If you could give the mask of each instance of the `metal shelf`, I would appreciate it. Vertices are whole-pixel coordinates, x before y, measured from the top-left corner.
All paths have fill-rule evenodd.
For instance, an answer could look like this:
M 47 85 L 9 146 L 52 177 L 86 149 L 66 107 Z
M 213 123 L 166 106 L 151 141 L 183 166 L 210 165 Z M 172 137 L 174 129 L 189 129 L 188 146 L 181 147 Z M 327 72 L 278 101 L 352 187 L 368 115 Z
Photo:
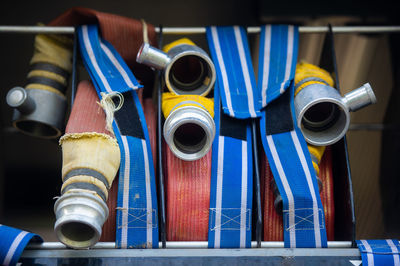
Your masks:
M 356 264 L 361 261 L 359 250 L 354 248 L 343 248 L 313 249 L 309 248 L 299 249 L 269 248 L 256 248 L 254 249 L 106 249 L 78 250 L 62 249 L 58 250 L 50 249 L 25 250 L 21 257 L 20 261 L 23 265 L 27 264 L 44 265 L 62 265 L 66 264 L 73 265 L 131 265 L 140 264 L 163 265 L 167 264 L 192 265 L 241 265 L 245 264 L 258 265 L 296 265 L 352 265 L 352 260 Z

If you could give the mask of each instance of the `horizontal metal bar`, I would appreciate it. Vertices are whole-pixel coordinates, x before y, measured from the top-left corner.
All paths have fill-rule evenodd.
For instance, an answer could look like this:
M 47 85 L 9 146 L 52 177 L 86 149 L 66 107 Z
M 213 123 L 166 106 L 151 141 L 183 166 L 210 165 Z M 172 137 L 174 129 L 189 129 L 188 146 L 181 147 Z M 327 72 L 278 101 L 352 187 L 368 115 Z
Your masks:
M 204 241 L 166 241 L 166 249 L 201 249 L 208 248 L 208 242 Z M 28 245 L 26 249 L 48 250 L 66 249 L 65 245 L 59 242 L 44 242 L 40 244 L 34 243 Z M 350 248 L 352 243 L 349 241 L 328 241 L 328 248 Z M 284 242 L 278 241 L 265 241 L 261 243 L 261 248 L 284 248 Z M 115 249 L 115 242 L 99 242 L 91 249 Z M 256 248 L 258 243 L 254 240 L 251 244 L 251 248 Z M 158 247 L 162 248 L 162 243 L 160 242 Z
M 66 249 L 62 250 L 25 250 L 21 257 L 24 258 L 86 258 L 116 258 L 121 257 L 125 258 L 142 257 L 312 257 L 360 257 L 360 250 L 355 248 L 339 249 L 305 248 L 293 249 L 284 249 L 193 249 L 189 250 L 185 249 L 176 249 L 172 250 L 162 249 L 124 249 L 90 250 L 70 250 Z
M 32 33 L 55 34 L 74 34 L 74 27 L 43 26 L 0 26 L 0 32 L 7 33 Z M 334 26 L 331 30 L 335 33 L 396 33 L 400 32 L 400 26 Z M 207 28 L 204 27 L 163 27 L 163 33 L 169 35 L 181 35 L 204 34 Z M 328 26 L 299 26 L 299 33 L 324 33 L 328 32 Z M 247 29 L 249 33 L 260 33 L 260 27 L 248 27 Z M 159 32 L 159 28 L 156 26 L 156 32 Z
M 40 26 L 0 26 L 0 32 L 7 33 L 35 33 L 52 34 L 73 34 L 75 30 L 74 27 L 68 27 Z
M 349 125 L 349 130 L 354 131 L 400 131 L 400 125 L 396 124 L 391 124 L 371 123 L 366 123 L 358 124 L 354 123 Z

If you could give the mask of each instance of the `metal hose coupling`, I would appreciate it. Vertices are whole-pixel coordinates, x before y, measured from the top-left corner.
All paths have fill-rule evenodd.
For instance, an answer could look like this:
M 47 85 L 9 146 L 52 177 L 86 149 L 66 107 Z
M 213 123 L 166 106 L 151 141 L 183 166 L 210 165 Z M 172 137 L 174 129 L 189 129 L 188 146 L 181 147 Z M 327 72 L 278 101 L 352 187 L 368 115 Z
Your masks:
M 67 84 L 72 67 L 71 61 L 72 53 L 72 41 L 68 38 L 59 36 L 47 35 L 37 35 L 35 38 L 35 51 L 30 63 L 30 70 L 27 77 L 28 78 L 26 88 L 16 87 L 12 89 L 7 93 L 6 100 L 7 104 L 15 110 L 12 119 L 14 127 L 26 134 L 38 137 L 47 138 L 55 138 L 60 136 L 64 128 L 65 113 L 67 107 L 67 103 L 65 95 Z
M 200 159 L 207 154 L 211 147 L 215 134 L 215 124 L 213 118 L 214 114 L 213 109 L 213 100 L 197 95 L 184 95 L 180 96 L 169 93 L 164 93 L 162 97 L 162 107 L 164 115 L 166 118 L 163 129 L 164 138 L 170 149 L 176 157 L 186 161 L 192 161 Z
M 63 158 L 61 196 L 57 200 L 54 206 L 56 221 L 54 228 L 57 238 L 68 247 L 78 249 L 89 248 L 99 241 L 102 231 L 102 227 L 108 216 L 109 211 L 106 203 L 110 187 L 119 168 L 120 160 L 120 150 L 116 140 L 111 133 L 106 130 L 106 123 L 105 114 L 97 103 L 98 99 L 94 87 L 88 82 L 80 82 L 65 134 L 60 140 Z
M 212 88 L 215 82 L 216 76 L 215 66 L 206 52 L 188 39 L 184 38 L 166 45 L 162 51 L 149 45 L 148 43 L 144 43 L 138 52 L 136 61 L 157 69 L 164 70 L 164 79 L 168 89 L 178 95 L 187 94 L 191 94 L 204 96 L 208 94 Z
M 324 70 L 306 63 L 301 63 L 297 66 L 295 79 L 296 89 L 294 103 L 296 116 L 298 125 L 308 143 L 317 146 L 325 146 L 333 144 L 340 140 L 346 133 L 349 127 L 350 121 L 350 111 L 354 112 L 366 106 L 376 103 L 376 98 L 369 82 L 358 88 L 346 94 L 342 97 L 339 92 L 333 86 L 333 81 L 329 74 Z

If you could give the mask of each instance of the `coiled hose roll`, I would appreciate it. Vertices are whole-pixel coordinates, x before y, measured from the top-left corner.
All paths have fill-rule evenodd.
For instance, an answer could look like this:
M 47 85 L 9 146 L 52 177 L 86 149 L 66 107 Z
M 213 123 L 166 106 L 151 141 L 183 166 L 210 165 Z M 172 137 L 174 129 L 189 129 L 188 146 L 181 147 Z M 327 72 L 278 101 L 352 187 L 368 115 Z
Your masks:
M 310 154 L 317 179 L 322 203 L 324 207 L 326 221 L 328 240 L 333 240 L 334 207 L 333 198 L 332 162 L 330 149 L 324 157 L 326 146 L 315 146 L 307 143 Z M 282 215 L 282 200 L 269 167 L 266 157 L 262 158 L 262 164 L 264 180 L 264 230 L 264 241 L 281 241 L 283 238 Z M 304 88 L 312 84 L 327 84 L 333 87 L 334 81 L 330 74 L 326 71 L 314 65 L 305 62 L 301 62 L 296 65 L 295 82 L 296 89 L 295 96 Z M 313 114 L 317 116 L 320 114 Z
M 68 246 L 74 248 L 87 248 L 95 244 L 100 238 L 102 231 L 102 227 L 108 216 L 109 212 L 106 203 L 110 187 L 119 168 L 120 160 L 120 150 L 113 133 L 106 129 L 106 120 L 105 115 L 98 103 L 98 97 L 92 84 L 87 81 L 82 81 L 78 86 L 77 94 L 75 100 L 67 126 L 65 135 L 60 140 L 63 157 L 61 197 L 56 201 L 54 208 L 56 216 L 55 231 L 59 240 Z

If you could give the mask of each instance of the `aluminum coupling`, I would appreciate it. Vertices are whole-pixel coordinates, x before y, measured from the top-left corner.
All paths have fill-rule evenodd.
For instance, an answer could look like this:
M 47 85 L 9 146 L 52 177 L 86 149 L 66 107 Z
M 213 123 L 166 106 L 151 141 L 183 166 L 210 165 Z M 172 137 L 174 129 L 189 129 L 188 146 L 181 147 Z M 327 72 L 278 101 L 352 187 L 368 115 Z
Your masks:
M 65 97 L 48 90 L 34 89 L 25 89 L 21 87 L 15 87 L 8 92 L 6 98 L 7 104 L 14 109 L 13 117 L 12 119 L 14 127 L 26 134 L 37 137 L 48 138 L 56 138 L 60 136 L 64 128 L 65 112 L 66 112 L 67 104 Z
M 54 230 L 58 239 L 67 246 L 77 249 L 84 249 L 92 246 L 98 242 L 101 236 L 103 224 L 108 217 L 109 212 L 106 203 L 99 197 L 90 193 L 84 192 L 71 192 L 61 196 L 56 202 L 54 206 L 54 210 L 56 217 L 56 222 L 54 228 Z
M 205 109 L 195 106 L 184 106 L 171 112 L 165 121 L 163 130 L 164 138 L 170 149 L 174 154 L 174 155 L 183 160 L 190 161 L 198 160 L 207 154 L 212 145 L 216 130 L 214 121 L 211 115 Z
M 376 98 L 372 89 L 368 82 L 359 88 L 352 91 L 346 94 L 342 97 L 337 89 L 332 87 L 318 83 L 314 83 L 305 87 L 298 92 L 294 99 L 294 104 L 298 127 L 300 128 L 305 138 L 308 143 L 317 146 L 325 146 L 333 144 L 340 140 L 346 133 L 349 127 L 350 121 L 350 111 L 354 112 L 368 105 L 376 103 Z
M 157 69 L 164 71 L 164 78 L 167 88 L 172 92 L 178 95 L 187 94 L 191 94 L 204 96 L 208 94 L 215 83 L 216 75 L 215 67 L 211 59 L 205 51 L 187 39 L 182 39 L 168 45 L 163 51 L 151 46 L 147 43 L 143 44 L 138 52 L 136 61 Z

